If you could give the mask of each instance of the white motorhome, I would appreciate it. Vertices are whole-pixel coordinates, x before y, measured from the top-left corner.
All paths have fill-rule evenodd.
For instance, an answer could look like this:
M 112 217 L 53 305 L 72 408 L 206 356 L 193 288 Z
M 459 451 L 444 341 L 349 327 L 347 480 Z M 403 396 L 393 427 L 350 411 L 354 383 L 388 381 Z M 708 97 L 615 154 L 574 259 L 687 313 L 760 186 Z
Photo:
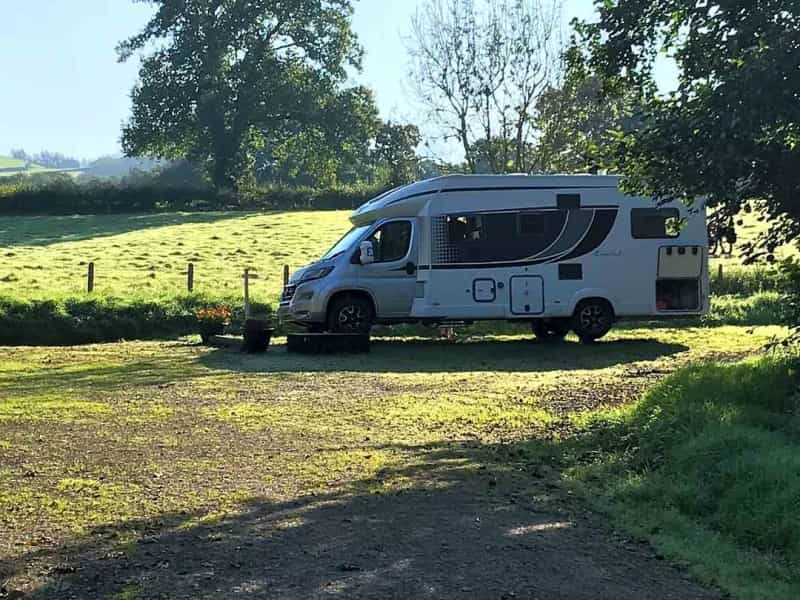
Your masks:
M 651 199 L 626 196 L 618 190 L 618 177 L 608 176 L 445 176 L 397 188 L 364 204 L 351 215 L 352 229 L 317 262 L 293 274 L 281 297 L 279 318 L 317 331 L 366 332 L 376 323 L 422 322 L 431 324 L 485 320 L 529 321 L 536 336 L 545 339 L 561 338 L 572 329 L 583 342 L 599 339 L 621 318 L 683 317 L 705 313 L 709 304 L 706 225 L 703 205 L 696 203 L 690 208 L 681 203 L 658 205 Z

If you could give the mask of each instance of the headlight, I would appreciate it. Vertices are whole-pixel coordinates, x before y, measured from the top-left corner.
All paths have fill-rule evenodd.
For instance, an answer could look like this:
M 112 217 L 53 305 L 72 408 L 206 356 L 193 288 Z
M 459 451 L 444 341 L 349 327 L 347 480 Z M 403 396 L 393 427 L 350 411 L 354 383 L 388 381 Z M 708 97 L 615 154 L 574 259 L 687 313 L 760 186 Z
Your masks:
M 303 276 L 299 283 L 303 283 L 305 282 L 322 278 L 330 274 L 334 270 L 334 266 L 326 266 L 322 267 L 316 268 L 310 271 Z

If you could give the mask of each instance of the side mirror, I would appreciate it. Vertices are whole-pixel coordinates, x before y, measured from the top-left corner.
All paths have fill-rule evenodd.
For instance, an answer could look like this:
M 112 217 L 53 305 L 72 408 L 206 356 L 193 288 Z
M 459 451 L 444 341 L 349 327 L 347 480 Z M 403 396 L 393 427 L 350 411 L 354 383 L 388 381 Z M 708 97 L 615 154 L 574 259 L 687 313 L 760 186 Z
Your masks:
M 371 264 L 375 262 L 373 242 L 367 240 L 360 243 L 360 261 L 362 265 Z

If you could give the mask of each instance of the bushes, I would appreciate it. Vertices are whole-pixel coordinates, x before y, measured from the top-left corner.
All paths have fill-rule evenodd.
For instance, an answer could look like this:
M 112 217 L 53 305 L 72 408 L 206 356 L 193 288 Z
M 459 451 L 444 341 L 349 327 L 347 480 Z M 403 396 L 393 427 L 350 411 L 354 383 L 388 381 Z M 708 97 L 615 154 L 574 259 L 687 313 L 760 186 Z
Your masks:
M 699 562 L 699 573 L 731 590 L 739 590 L 742 597 L 750 597 L 746 590 L 772 591 L 759 597 L 791 598 L 800 592 L 800 509 L 800 400 L 796 359 L 773 356 L 732 365 L 704 364 L 681 370 L 659 384 L 634 406 L 598 414 L 586 421 L 588 433 L 582 442 L 592 459 L 588 466 L 573 468 L 572 475 L 584 487 L 584 491 L 633 529 L 655 539 L 675 557 Z
M 0 345 L 72 345 L 123 340 L 167 338 L 199 333 L 197 318 L 193 315 L 196 310 L 216 305 L 220 300 L 201 296 L 183 296 L 169 299 L 155 300 L 132 299 L 128 300 L 99 297 L 89 299 L 81 298 L 66 298 L 46 300 L 24 300 L 0 297 Z M 267 305 L 253 305 L 254 311 L 269 314 L 272 309 Z M 234 329 L 240 326 L 243 316 L 240 309 L 234 316 Z
M 229 191 L 218 191 L 202 186 L 162 184 L 156 180 L 136 178 L 127 183 L 95 179 L 82 183 L 65 174 L 52 174 L 35 176 L 0 185 L 0 215 L 47 215 L 108 214 L 216 210 L 256 210 L 353 209 L 380 193 L 381 189 L 366 185 L 347 186 L 326 190 L 277 186 L 263 186 L 237 193 Z
M 710 277 L 711 294 L 718 296 L 727 295 L 740 295 L 745 296 L 759 293 L 780 290 L 786 278 L 778 269 L 771 267 L 754 265 L 745 267 L 741 266 L 725 269 L 720 279 L 718 270 L 712 267 Z

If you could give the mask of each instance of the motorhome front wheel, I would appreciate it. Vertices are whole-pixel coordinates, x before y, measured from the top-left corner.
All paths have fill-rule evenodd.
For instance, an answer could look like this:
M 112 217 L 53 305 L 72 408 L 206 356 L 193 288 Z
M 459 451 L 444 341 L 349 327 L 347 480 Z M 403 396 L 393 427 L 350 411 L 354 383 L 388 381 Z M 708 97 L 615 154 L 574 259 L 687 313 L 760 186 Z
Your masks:
M 330 332 L 345 333 L 370 333 L 374 318 L 374 312 L 371 302 L 359 296 L 345 296 L 335 300 L 331 306 L 328 319 L 328 328 Z

